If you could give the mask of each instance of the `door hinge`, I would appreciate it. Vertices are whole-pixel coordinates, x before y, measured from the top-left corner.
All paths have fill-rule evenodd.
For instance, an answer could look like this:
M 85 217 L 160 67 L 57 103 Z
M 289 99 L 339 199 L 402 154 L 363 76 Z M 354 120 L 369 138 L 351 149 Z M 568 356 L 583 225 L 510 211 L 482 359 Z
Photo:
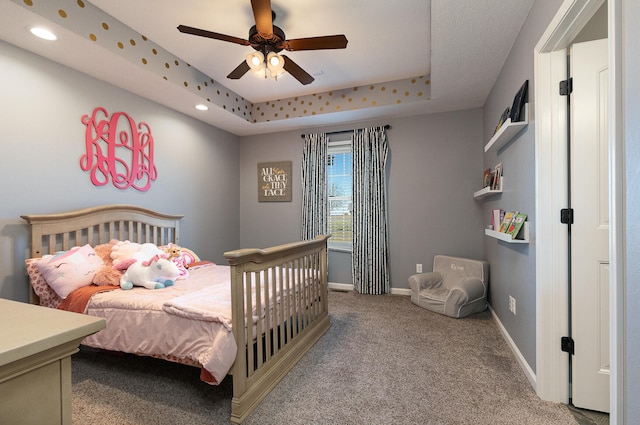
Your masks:
M 559 91 L 561 96 L 566 96 L 572 93 L 572 78 L 570 78 L 559 82 Z
M 565 209 L 561 209 L 561 215 L 560 220 L 561 218 L 561 223 L 566 224 L 573 224 L 574 220 L 574 210 L 571 208 L 563 208 Z
M 568 353 L 572 355 L 574 355 L 574 340 L 570 337 L 562 337 L 561 340 L 561 350 Z

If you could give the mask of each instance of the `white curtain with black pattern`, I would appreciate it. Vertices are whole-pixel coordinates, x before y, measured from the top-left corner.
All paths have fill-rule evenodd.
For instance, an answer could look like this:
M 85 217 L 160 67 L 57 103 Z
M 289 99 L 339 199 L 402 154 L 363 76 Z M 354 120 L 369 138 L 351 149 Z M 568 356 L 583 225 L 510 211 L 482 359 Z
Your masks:
M 385 127 L 374 127 L 354 131 L 353 142 L 353 243 L 352 274 L 354 290 L 362 294 L 385 294 L 389 292 L 390 285 L 389 272 L 386 185 L 386 163 L 388 151 Z
M 328 138 L 326 134 L 316 134 L 305 135 L 302 163 L 301 165 L 302 187 L 302 215 L 301 238 L 303 240 L 313 239 L 318 235 L 322 235 L 326 234 L 328 230 L 327 219 L 328 203 L 326 183 Z

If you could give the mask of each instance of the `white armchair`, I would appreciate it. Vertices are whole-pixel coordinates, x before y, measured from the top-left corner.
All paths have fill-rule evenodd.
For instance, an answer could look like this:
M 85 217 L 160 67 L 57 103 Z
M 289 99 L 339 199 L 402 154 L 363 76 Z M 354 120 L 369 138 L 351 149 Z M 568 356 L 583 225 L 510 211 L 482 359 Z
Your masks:
M 485 261 L 439 255 L 435 255 L 434 259 L 433 272 L 412 275 L 409 279 L 409 284 L 411 291 L 411 301 L 421 307 L 450 317 L 459 318 L 483 311 L 487 308 L 488 269 L 490 265 Z

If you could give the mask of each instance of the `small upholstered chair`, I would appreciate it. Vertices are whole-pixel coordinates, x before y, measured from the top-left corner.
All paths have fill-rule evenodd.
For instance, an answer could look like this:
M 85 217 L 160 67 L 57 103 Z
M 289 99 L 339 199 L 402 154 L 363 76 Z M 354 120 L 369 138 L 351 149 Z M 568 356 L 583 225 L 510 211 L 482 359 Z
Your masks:
M 487 308 L 487 300 L 488 274 L 489 264 L 485 261 L 439 255 L 435 255 L 434 259 L 433 272 L 423 273 L 414 275 L 409 278 L 409 284 L 411 291 L 411 301 L 421 307 L 450 317 L 459 318 L 483 311 Z

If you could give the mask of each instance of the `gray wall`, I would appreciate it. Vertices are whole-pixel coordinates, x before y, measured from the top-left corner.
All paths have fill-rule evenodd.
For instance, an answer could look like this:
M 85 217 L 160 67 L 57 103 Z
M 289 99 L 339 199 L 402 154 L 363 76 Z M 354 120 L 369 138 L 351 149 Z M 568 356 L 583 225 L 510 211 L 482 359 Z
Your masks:
M 434 255 L 443 254 L 482 258 L 483 240 L 481 206 L 473 199 L 473 192 L 481 188 L 482 176 L 481 110 L 469 110 L 416 117 L 391 119 L 380 122 L 358 123 L 357 127 L 390 124 L 392 128 L 387 132 L 390 153 L 387 164 L 388 180 L 389 222 L 391 288 L 408 288 L 407 278 L 413 274 L 417 263 L 422 263 L 425 271 L 430 270 Z M 242 138 L 240 163 L 241 197 L 241 234 L 240 241 L 243 246 L 266 246 L 270 243 L 283 242 L 299 239 L 300 207 L 300 166 L 303 142 L 299 131 Z M 257 162 L 293 160 L 293 199 L 291 203 L 258 203 L 256 190 Z M 330 281 L 340 283 L 351 283 L 349 254 L 333 253 L 329 259 Z M 306 131 L 328 131 L 343 130 L 345 126 L 310 130 Z
M 507 106 L 511 106 L 515 94 L 525 80 L 529 80 L 529 125 L 500 151 L 484 154 L 484 165 L 488 168 L 502 161 L 504 172 L 503 194 L 484 202 L 484 215 L 488 223 L 491 209 L 498 208 L 508 211 L 517 210 L 527 214 L 532 235 L 535 231 L 535 178 L 534 169 L 535 151 L 534 108 L 533 95 L 535 86 L 534 75 L 534 48 L 561 4 L 562 0 L 536 0 L 524 25 L 484 106 L 483 125 L 483 145 L 491 138 L 501 113 Z M 507 244 L 487 237 L 484 243 L 485 256 L 491 265 L 490 304 L 531 368 L 535 371 L 536 359 L 536 273 L 535 241 L 527 245 Z M 513 315 L 508 308 L 508 296 L 516 298 L 517 315 Z
M 181 244 L 193 249 L 204 258 L 223 262 L 223 252 L 233 246 L 239 246 L 239 191 L 238 174 L 239 150 L 237 137 L 70 69 L 0 41 L 0 92 L 2 96 L 0 103 L 0 181 L 0 298 L 28 301 L 28 289 L 24 263 L 29 247 L 29 228 L 19 217 L 24 214 L 57 212 L 109 203 L 135 204 L 168 213 L 184 214 L 181 232 Z M 111 185 L 96 187 L 90 182 L 88 174 L 80 169 L 79 160 L 84 151 L 84 126 L 80 119 L 85 114 L 90 114 L 96 106 L 103 106 L 110 112 L 125 111 L 136 120 L 148 123 L 155 140 L 155 161 L 159 176 L 148 192 L 140 192 L 134 189 L 120 190 Z

